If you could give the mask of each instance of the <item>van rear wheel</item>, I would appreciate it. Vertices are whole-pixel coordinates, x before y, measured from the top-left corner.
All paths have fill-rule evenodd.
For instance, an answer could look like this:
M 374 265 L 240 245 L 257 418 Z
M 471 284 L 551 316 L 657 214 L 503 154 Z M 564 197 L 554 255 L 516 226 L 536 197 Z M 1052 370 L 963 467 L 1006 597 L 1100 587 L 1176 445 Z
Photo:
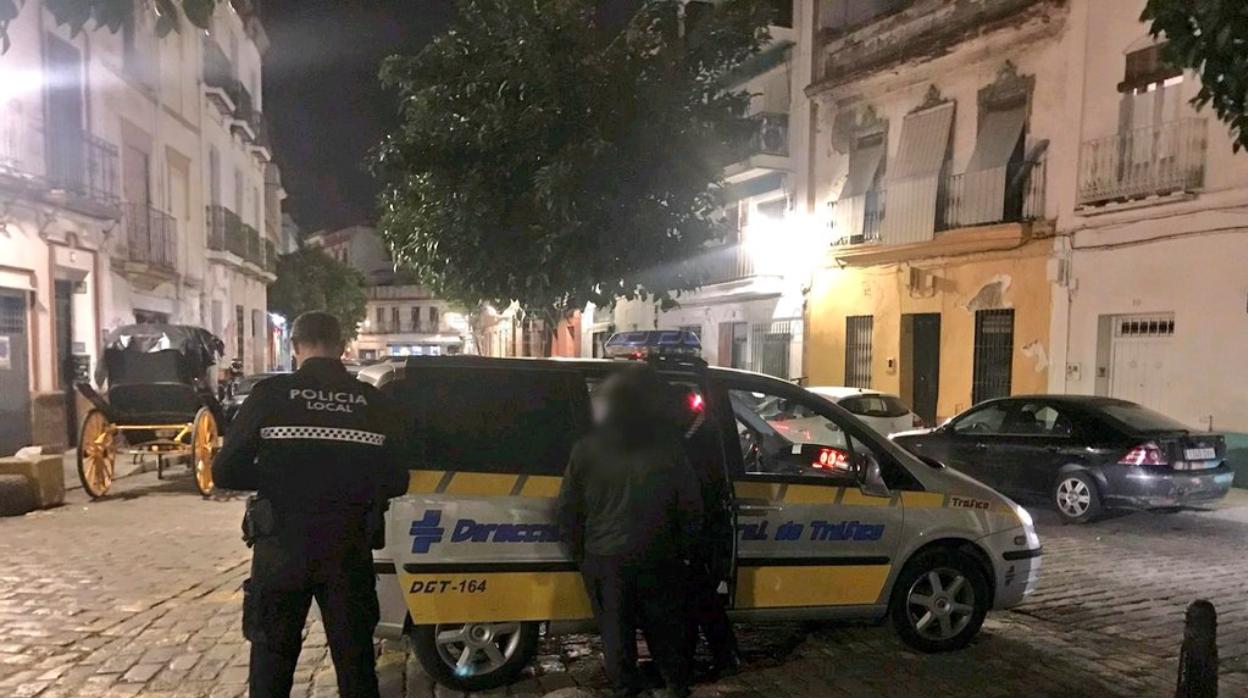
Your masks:
M 537 622 L 498 622 L 493 623 L 444 624 L 418 626 L 412 629 L 411 634 L 415 653 L 426 673 L 438 683 L 453 689 L 465 691 L 482 691 L 504 686 L 516 680 L 535 655 L 537 650 L 539 627 Z

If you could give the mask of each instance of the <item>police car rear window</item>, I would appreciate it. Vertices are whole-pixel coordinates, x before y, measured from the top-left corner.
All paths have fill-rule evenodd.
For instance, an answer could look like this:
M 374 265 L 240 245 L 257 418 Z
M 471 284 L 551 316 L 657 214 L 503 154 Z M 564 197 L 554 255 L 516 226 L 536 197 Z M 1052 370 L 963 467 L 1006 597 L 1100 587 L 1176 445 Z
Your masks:
M 394 397 L 403 407 L 410 425 L 407 447 L 415 468 L 452 471 L 544 475 L 562 475 L 573 445 L 588 429 L 590 418 L 585 379 L 576 373 L 549 371 L 524 371 L 470 368 L 439 368 L 426 370 L 410 370 L 403 382 L 391 384 Z

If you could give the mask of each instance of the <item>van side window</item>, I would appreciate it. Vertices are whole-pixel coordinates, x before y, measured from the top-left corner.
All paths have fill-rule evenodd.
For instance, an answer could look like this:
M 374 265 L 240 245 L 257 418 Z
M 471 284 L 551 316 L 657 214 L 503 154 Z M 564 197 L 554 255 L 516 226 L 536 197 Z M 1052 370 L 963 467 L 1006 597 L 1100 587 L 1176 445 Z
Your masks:
M 440 367 L 426 370 L 409 370 L 404 380 L 386 387 L 401 405 L 410 426 L 407 443 L 414 468 L 466 472 L 542 475 L 562 475 L 575 442 L 589 430 L 589 399 L 583 377 L 573 372 Z
M 850 477 L 850 445 L 844 430 L 814 408 L 814 403 L 750 390 L 729 390 L 729 396 L 734 414 L 746 474 L 797 475 L 820 479 Z

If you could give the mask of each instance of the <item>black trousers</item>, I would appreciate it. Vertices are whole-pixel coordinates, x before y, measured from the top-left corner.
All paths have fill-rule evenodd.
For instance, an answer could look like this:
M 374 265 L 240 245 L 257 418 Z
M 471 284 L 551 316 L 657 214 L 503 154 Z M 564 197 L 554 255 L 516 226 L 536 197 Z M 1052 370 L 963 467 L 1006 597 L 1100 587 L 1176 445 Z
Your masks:
M 738 651 L 737 643 L 733 627 L 726 613 L 724 602 L 717 590 L 720 581 L 711 575 L 707 566 L 696 564 L 691 567 L 689 583 L 689 612 L 690 626 L 688 651 L 690 658 L 695 653 L 699 630 L 704 637 L 717 669 L 724 669 L 733 664 Z
M 379 616 L 371 554 L 367 542 L 328 550 L 299 541 L 265 538 L 257 541 L 253 555 L 251 578 L 245 582 L 243 633 L 251 643 L 249 682 L 251 698 L 288 698 L 302 643 L 302 634 L 311 602 L 315 598 L 321 615 L 342 698 L 378 698 L 373 635 Z
M 683 564 L 678 561 L 640 564 L 616 557 L 589 555 L 581 564 L 582 574 L 602 640 L 606 675 L 615 689 L 641 689 L 641 682 L 637 665 L 636 631 L 641 628 L 651 653 L 666 685 L 678 691 L 688 688 L 690 681 L 690 666 L 686 653 L 688 628 L 684 602 L 685 598 L 686 572 Z

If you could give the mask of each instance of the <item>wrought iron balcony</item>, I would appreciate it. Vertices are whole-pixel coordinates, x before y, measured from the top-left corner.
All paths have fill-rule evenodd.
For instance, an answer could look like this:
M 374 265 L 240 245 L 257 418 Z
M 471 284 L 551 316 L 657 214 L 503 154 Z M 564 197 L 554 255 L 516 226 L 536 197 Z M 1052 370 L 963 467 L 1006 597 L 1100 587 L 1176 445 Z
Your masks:
M 0 106 L 0 187 L 23 189 L 52 203 L 89 215 L 117 219 L 121 214 L 118 192 L 118 150 L 114 145 L 80 129 L 50 129 L 21 105 L 16 102 Z
M 833 230 L 837 237 L 835 245 L 850 245 L 878 241 L 886 209 L 886 191 L 883 187 L 867 191 L 862 195 L 842 199 L 829 202 Z
M 717 246 L 708 250 L 704 257 L 706 274 L 703 286 L 745 279 L 753 276 L 755 272 L 753 261 L 747 249 L 741 243 L 731 243 Z
M 264 242 L 264 260 L 263 269 L 268 272 L 272 273 L 276 273 L 277 255 L 277 251 L 275 243 L 267 238 Z
M 1191 117 L 1168 122 L 1159 126 L 1140 128 L 1084 142 L 1081 149 L 1078 188 L 1078 204 L 1085 206 L 1157 196 L 1191 193 L 1203 187 L 1207 141 L 1205 118 Z
M 748 140 L 741 144 L 737 150 L 731 154 L 724 173 L 726 181 L 735 184 L 750 180 L 763 175 L 789 169 L 789 115 L 784 113 L 774 113 L 769 112 L 755 114 L 751 117 L 754 127 Z
M 1042 159 L 1037 162 L 1012 162 L 1004 167 L 952 175 L 947 178 L 938 200 L 938 231 L 998 223 L 1030 221 L 1043 218 L 1045 206 L 1046 161 Z
M 118 150 L 115 145 L 83 131 L 59 132 L 49 131 L 48 136 L 48 181 L 52 187 L 97 202 L 115 205 L 118 201 Z
M 784 156 L 789 156 L 789 115 L 785 113 L 760 113 L 751 117 L 758 126 L 749 145 L 748 155 L 761 154 Z
M 862 195 L 831 202 L 832 224 L 838 246 L 881 241 L 893 244 L 922 241 L 924 235 L 909 235 L 909 229 L 927 226 L 934 233 L 1000 223 L 1018 223 L 1043 219 L 1045 211 L 1045 186 L 1047 166 L 1044 158 L 1035 161 L 1013 162 L 1005 166 L 945 176 L 926 189 L 927 196 L 922 196 L 923 188 L 911 187 L 890 199 L 885 188 L 872 189 Z M 902 222 L 906 230 L 901 239 L 883 240 L 887 213 L 898 218 L 891 229 L 897 231 L 896 222 Z
M 223 206 L 214 204 L 207 207 L 208 237 L 208 249 L 215 251 L 227 252 L 241 258 L 246 258 L 247 250 L 247 242 L 241 219 L 232 211 Z
M 148 265 L 149 267 L 167 272 L 177 272 L 177 222 L 173 217 L 148 205 L 128 202 L 125 206 L 126 250 L 126 257 L 129 261 Z
M 245 240 L 245 248 L 243 256 L 245 260 L 258 266 L 262 266 L 264 262 L 263 257 L 263 249 L 259 232 L 250 225 L 243 223 L 242 226 L 243 235 Z

